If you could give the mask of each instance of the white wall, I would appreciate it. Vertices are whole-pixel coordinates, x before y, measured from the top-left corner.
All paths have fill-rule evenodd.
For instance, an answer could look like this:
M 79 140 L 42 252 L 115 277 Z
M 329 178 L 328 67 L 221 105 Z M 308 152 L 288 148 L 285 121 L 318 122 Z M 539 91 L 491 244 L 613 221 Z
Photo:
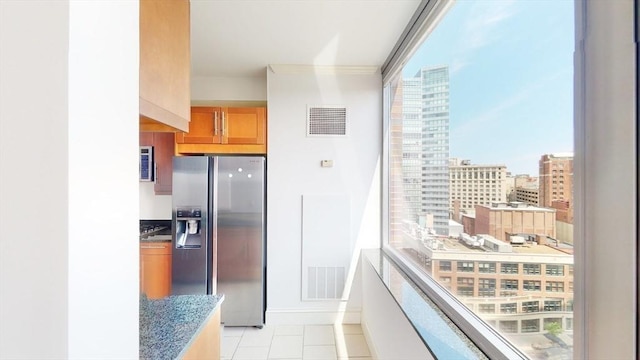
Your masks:
M 636 359 L 638 352 L 638 307 L 637 288 L 638 284 L 637 183 L 638 160 L 637 155 L 637 43 L 634 35 L 636 2 L 630 0 L 606 2 L 595 0 L 576 0 L 576 103 L 574 175 L 575 215 L 575 288 L 574 359 Z
M 1 80 L 0 181 L 2 234 L 0 256 L 0 358 L 57 359 L 138 358 L 138 186 L 137 182 L 138 124 L 138 2 L 33 1 L 13 2 L 1 1 Z
M 70 3 L 69 76 L 69 322 L 69 358 L 81 359 L 98 358 L 129 358 L 138 356 L 138 329 L 139 267 L 138 184 L 139 52 L 139 6 L 137 2 L 97 2 L 74 1 Z
M 67 77 L 69 5 L 66 1 L 41 3 L 0 1 L 0 228 L 4 230 L 0 234 L 0 359 L 25 359 L 66 358 L 68 353 L 67 319 L 68 287 L 67 267 L 68 251 L 68 173 L 67 148 L 68 140 Z
M 139 182 L 139 199 L 140 219 L 147 220 L 171 220 L 172 216 L 171 210 L 172 202 L 172 195 L 156 195 L 154 189 L 154 182 Z
M 380 247 L 380 189 L 379 158 L 381 150 L 381 101 L 382 97 L 381 76 L 376 73 L 360 75 L 339 72 L 316 74 L 310 66 L 307 71 L 286 71 L 286 67 L 280 67 L 277 73 L 268 70 L 268 164 L 267 190 L 268 194 L 267 215 L 267 323 L 333 322 L 343 304 L 333 301 L 301 301 L 301 246 L 302 194 L 347 194 L 351 199 L 351 234 L 354 247 L 354 260 L 350 272 L 355 272 L 359 247 Z M 306 137 L 306 111 L 308 105 L 338 104 L 347 106 L 351 128 L 349 138 L 318 138 Z M 359 305 L 352 301 L 348 304 L 354 316 L 353 322 L 359 320 Z M 334 159 L 334 168 L 320 168 L 321 159 Z
M 215 77 L 193 76 L 191 80 L 191 97 L 192 101 L 197 103 L 203 101 L 263 101 L 267 99 L 267 94 L 266 75 L 255 77 Z
M 380 278 L 367 259 L 362 259 L 362 295 L 365 300 L 362 307 L 362 327 L 374 357 L 381 360 L 392 360 L 401 359 L 405 360 L 416 359 L 428 360 L 433 358 L 424 343 L 410 323 Z

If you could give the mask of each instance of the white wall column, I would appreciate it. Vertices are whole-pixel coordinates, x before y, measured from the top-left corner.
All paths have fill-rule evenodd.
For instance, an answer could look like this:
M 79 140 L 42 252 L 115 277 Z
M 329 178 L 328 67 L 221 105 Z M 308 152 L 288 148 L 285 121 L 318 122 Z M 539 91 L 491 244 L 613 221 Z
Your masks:
M 75 359 L 138 358 L 138 183 L 137 179 L 139 50 L 138 1 L 96 2 L 62 1 L 0 1 L 0 229 L 0 358 L 23 359 Z
M 0 230 L 0 337 L 0 359 L 62 359 L 68 356 L 68 160 L 68 73 L 69 1 L 0 1 Z
M 637 172 L 636 132 L 637 128 L 636 105 L 636 45 L 634 41 L 634 1 L 628 0 L 614 1 L 582 0 L 576 2 L 576 29 L 575 144 L 576 148 L 574 164 L 575 221 L 575 290 L 574 359 L 636 359 L 637 351 L 637 234 L 636 230 Z
M 139 5 L 137 1 L 108 1 L 90 2 L 79 0 L 70 2 L 69 41 L 69 314 L 69 358 L 76 359 L 138 358 L 139 245 L 138 241 L 139 223 L 138 145 L 139 51 Z

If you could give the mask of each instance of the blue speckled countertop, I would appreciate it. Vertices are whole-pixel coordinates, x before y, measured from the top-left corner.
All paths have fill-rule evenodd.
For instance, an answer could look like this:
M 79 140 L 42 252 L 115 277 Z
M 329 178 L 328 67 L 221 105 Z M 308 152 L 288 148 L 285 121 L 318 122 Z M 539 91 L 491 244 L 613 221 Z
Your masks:
M 179 295 L 157 300 L 140 299 L 140 342 L 139 359 L 176 359 L 191 343 L 224 299 L 224 295 Z

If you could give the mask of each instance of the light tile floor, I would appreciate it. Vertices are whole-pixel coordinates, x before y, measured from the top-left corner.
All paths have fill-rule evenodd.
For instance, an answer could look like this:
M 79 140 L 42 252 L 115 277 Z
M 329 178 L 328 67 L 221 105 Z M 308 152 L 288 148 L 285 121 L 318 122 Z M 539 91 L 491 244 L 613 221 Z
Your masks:
M 226 360 L 275 360 L 286 359 L 309 360 L 371 360 L 370 351 L 359 324 L 344 324 L 342 325 L 300 325 L 266 326 L 262 329 L 251 327 L 222 327 L 221 350 L 221 359 Z

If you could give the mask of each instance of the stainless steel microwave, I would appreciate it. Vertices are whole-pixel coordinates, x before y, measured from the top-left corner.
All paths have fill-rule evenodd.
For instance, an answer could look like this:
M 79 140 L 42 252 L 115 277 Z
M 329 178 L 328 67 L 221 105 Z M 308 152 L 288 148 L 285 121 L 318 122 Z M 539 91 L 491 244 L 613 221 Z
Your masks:
M 153 146 L 140 146 L 139 161 L 139 181 L 154 181 L 154 167 Z

